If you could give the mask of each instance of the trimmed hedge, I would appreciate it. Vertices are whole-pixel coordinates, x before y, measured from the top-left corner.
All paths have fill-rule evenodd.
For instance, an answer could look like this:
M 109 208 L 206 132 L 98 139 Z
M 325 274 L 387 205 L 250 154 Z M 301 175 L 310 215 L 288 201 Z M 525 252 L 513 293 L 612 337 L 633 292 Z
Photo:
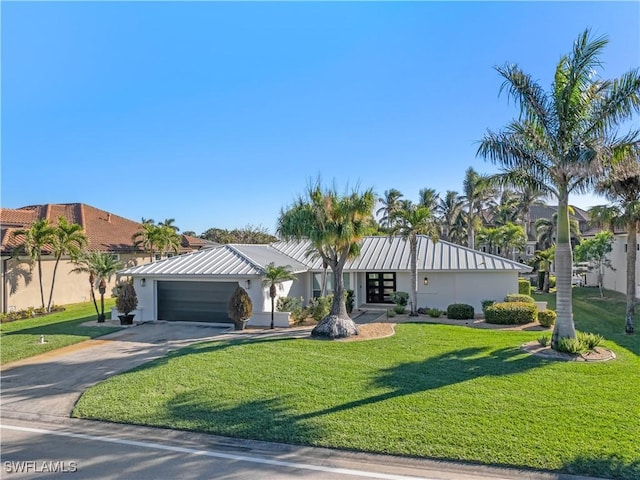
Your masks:
M 550 327 L 554 325 L 557 315 L 555 311 L 548 309 L 546 309 L 538 312 L 538 321 L 540 325 L 546 327 Z
M 451 319 L 462 319 L 460 320 L 469 319 L 473 319 L 475 315 L 474 311 L 473 306 L 466 304 L 452 304 L 447 307 L 447 317 Z
M 483 314 L 487 315 L 486 314 L 486 308 L 496 303 L 496 301 L 491 299 L 486 299 L 481 302 Z
M 505 297 L 504 302 L 515 302 L 534 303 L 534 299 L 530 295 L 516 294 L 509 294 Z
M 518 293 L 523 295 L 527 295 L 530 296 L 531 294 L 532 287 L 531 286 L 531 282 L 528 280 L 523 278 L 519 278 L 521 279 L 518 279 Z
M 535 304 L 526 302 L 502 302 L 493 304 L 486 309 L 485 320 L 487 323 L 508 325 L 520 325 L 535 322 L 538 318 L 538 311 Z

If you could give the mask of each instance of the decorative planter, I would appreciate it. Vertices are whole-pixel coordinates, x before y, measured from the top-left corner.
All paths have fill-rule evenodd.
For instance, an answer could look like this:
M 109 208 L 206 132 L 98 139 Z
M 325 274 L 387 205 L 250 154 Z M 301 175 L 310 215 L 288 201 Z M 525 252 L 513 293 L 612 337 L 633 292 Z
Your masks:
M 135 314 L 129 314 L 125 315 L 117 315 L 120 320 L 120 324 L 123 325 L 133 325 L 133 319 L 135 316 Z
M 538 309 L 538 311 L 542 311 L 547 309 L 547 302 L 545 301 L 536 301 L 535 304 Z
M 235 321 L 234 324 L 235 330 L 245 330 L 248 319 L 243 321 Z

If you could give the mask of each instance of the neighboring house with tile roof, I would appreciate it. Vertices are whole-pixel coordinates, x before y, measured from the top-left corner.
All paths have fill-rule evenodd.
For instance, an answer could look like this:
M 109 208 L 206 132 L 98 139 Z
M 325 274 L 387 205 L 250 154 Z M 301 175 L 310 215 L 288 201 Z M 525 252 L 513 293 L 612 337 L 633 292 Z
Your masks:
M 279 266 L 289 266 L 298 279 L 294 282 L 285 282 L 277 296 L 303 297 L 305 304 L 321 293 L 322 261 L 316 256 L 310 255 L 311 243 L 307 241 L 275 242 L 269 245 L 224 245 L 153 263 L 124 269 L 118 274 L 133 277 L 141 311 L 135 321 L 162 320 L 228 323 L 227 302 L 238 285 L 246 289 L 253 301 L 253 314 L 249 325 L 268 325 L 270 321 L 270 303 L 269 290 L 262 282 L 265 266 L 272 262 Z M 507 294 L 518 292 L 518 274 L 530 272 L 532 268 L 510 260 L 443 241 L 433 242 L 426 236 L 419 236 L 417 249 L 419 286 L 418 293 L 418 306 L 445 309 L 450 303 L 469 303 L 479 312 L 484 299 L 502 300 Z M 362 239 L 360 256 L 347 261 L 343 271 L 345 288 L 354 290 L 355 305 L 388 304 L 393 291 L 411 291 L 411 267 L 408 243 L 400 237 L 370 236 Z M 278 313 L 275 325 L 288 326 L 288 314 Z M 328 270 L 329 292 L 332 288 L 333 274 Z
M 58 218 L 63 217 L 69 222 L 81 225 L 88 239 L 87 250 L 107 252 L 117 255 L 124 266 L 130 267 L 150 262 L 149 255 L 133 245 L 132 236 L 142 228 L 140 223 L 82 203 L 31 205 L 16 209 L 0 208 L 1 241 L 0 245 L 2 293 L 0 297 L 0 312 L 41 306 L 37 268 L 33 268 L 27 256 L 18 254 L 24 238 L 14 235 L 16 230 L 29 228 L 32 223 L 39 219 L 47 219 L 54 225 L 58 223 Z M 63 258 L 57 270 L 53 302 L 59 305 L 87 301 L 91 298 L 87 275 L 70 272 L 76 267 L 68 258 Z M 48 297 L 54 261 L 49 248 L 43 249 L 43 284 L 45 291 L 45 297 Z M 213 245 L 205 240 L 183 235 L 181 241 L 181 249 L 179 253 L 186 253 Z M 115 285 L 115 277 L 108 287 L 108 293 Z

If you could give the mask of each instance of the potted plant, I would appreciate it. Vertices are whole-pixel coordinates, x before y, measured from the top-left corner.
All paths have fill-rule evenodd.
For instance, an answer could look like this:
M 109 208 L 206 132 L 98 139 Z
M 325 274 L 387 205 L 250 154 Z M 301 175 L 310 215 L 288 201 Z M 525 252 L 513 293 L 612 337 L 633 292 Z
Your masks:
M 127 282 L 121 286 L 120 292 L 116 300 L 116 307 L 121 314 L 119 317 L 121 325 L 133 325 L 133 319 L 135 315 L 130 313 L 137 308 L 138 302 L 135 290 L 131 283 Z
M 252 302 L 247 292 L 242 287 L 238 286 L 229 301 L 228 306 L 228 315 L 234 322 L 235 330 L 244 330 L 248 320 L 252 315 Z

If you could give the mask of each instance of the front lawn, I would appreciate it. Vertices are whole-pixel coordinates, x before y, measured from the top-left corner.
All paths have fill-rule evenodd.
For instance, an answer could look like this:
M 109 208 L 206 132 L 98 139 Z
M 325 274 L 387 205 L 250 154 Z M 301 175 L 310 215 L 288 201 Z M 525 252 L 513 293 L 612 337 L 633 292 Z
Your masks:
M 483 330 L 435 324 L 402 324 L 394 337 L 364 342 L 332 342 L 292 339 L 222 341 L 191 346 L 93 387 L 82 396 L 73 415 L 79 417 L 174 428 L 253 439 L 559 471 L 624 479 L 640 478 L 640 402 L 640 362 L 637 337 L 609 340 L 604 345 L 616 352 L 618 359 L 605 363 L 556 362 L 526 355 L 518 345 L 536 339 L 541 332 Z M 615 320 L 607 307 L 586 330 L 597 332 Z
M 0 343 L 1 363 L 4 364 L 22 359 L 80 342 L 119 330 L 119 327 L 82 327 L 83 323 L 97 318 L 93 302 L 75 304 L 66 305 L 64 311 L 39 317 L 0 324 Z M 110 309 L 115 303 L 115 299 L 105 299 L 105 315 L 110 319 Z M 39 344 L 40 335 L 45 335 L 46 344 Z

